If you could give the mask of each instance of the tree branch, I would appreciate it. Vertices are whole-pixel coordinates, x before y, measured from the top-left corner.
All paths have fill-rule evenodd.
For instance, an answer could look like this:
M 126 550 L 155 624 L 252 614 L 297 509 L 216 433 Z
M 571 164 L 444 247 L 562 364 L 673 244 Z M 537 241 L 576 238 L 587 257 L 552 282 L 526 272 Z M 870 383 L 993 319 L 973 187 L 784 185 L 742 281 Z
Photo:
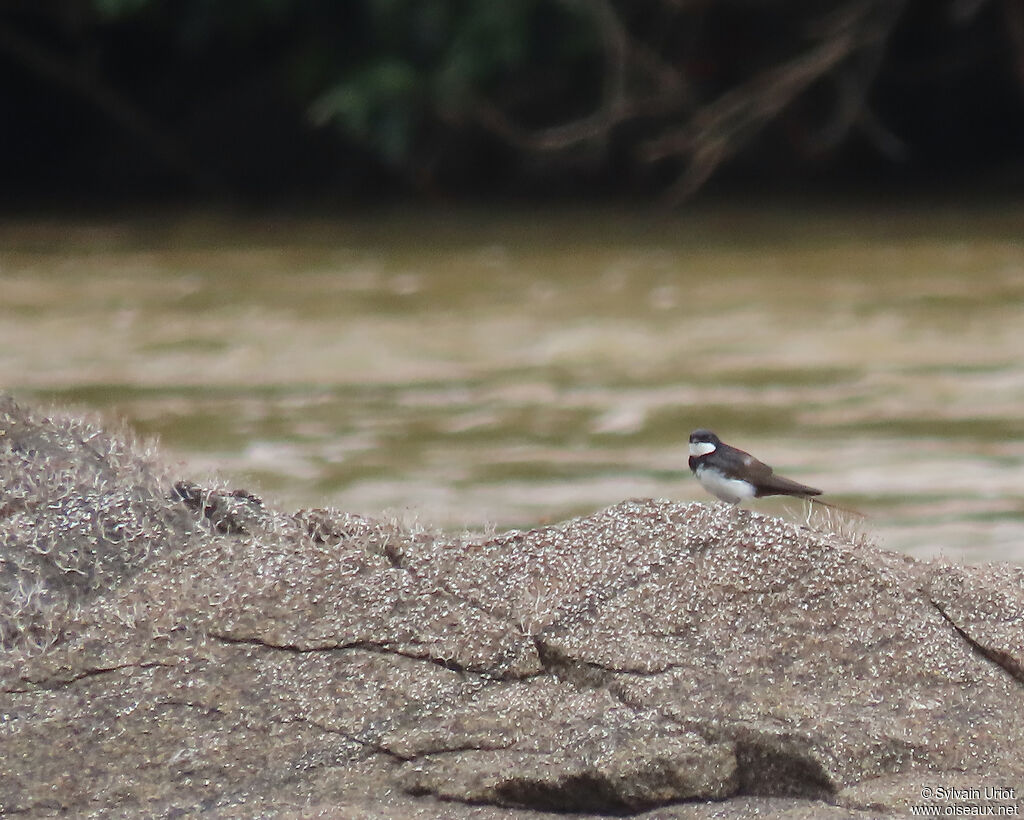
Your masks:
M 692 196 L 724 161 L 736 153 L 812 84 L 827 75 L 856 54 L 867 52 L 871 55 L 857 81 L 858 91 L 841 108 L 828 139 L 838 141 L 860 117 L 867 92 L 880 64 L 884 43 L 895 26 L 906 0 L 895 1 L 881 0 L 877 2 L 859 2 L 848 7 L 845 15 L 825 31 L 815 47 L 784 64 L 758 75 L 748 82 L 729 91 L 697 112 L 685 126 L 651 141 L 644 148 L 642 154 L 649 162 L 672 156 L 689 155 L 689 166 L 667 195 L 671 203 L 677 204 Z
M 667 195 L 674 204 L 694 194 L 722 164 L 732 157 L 814 83 L 836 72 L 837 76 L 837 102 L 834 115 L 814 139 L 819 149 L 832 147 L 846 137 L 852 127 L 859 127 L 889 155 L 898 156 L 905 148 L 866 108 L 866 98 L 880 67 L 888 40 L 908 0 L 852 0 L 813 25 L 814 43 L 809 49 L 727 91 L 701 108 L 694 109 L 693 96 L 683 68 L 668 64 L 653 50 L 631 35 L 610 0 L 557 0 L 561 5 L 587 14 L 597 28 L 604 52 L 605 68 L 601 104 L 587 116 L 547 128 L 529 130 L 517 124 L 498 107 L 486 100 L 476 100 L 471 114 L 478 123 L 513 146 L 530 151 L 554 151 L 608 138 L 613 130 L 625 122 L 646 117 L 663 118 L 662 133 L 639 148 L 639 158 L 650 163 L 675 156 L 688 159 L 687 167 Z M 678 12 L 678 0 L 664 0 Z
M 666 113 L 689 104 L 692 96 L 683 75 L 660 58 L 655 52 L 633 39 L 619 18 L 610 0 L 557 0 L 562 6 L 588 14 L 596 26 L 604 48 L 605 69 L 601 103 L 594 112 L 584 117 L 548 128 L 528 129 L 518 125 L 496 106 L 488 101 L 479 99 L 474 102 L 473 114 L 478 123 L 507 142 L 520 148 L 542 152 L 561 150 L 584 143 L 607 138 L 613 129 L 623 122 L 639 117 Z M 645 92 L 631 86 L 645 84 L 653 86 L 654 90 Z

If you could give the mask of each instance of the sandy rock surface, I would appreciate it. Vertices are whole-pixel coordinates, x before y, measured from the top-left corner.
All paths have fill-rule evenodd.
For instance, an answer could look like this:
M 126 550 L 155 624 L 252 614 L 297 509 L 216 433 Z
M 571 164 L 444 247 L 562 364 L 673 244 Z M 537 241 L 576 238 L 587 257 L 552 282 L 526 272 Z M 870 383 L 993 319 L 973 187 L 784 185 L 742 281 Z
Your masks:
M 333 511 L 277 512 L 252 495 L 178 482 L 131 438 L 71 417 L 50 418 L 0 398 L 0 717 L 0 811 L 26 814 L 388 817 L 533 818 L 573 811 L 583 816 L 857 818 L 904 814 L 939 788 L 935 805 L 1012 805 L 1024 809 L 1024 568 L 1011 565 L 964 567 L 913 559 L 752 512 L 638 499 L 556 526 L 489 537 L 451 537 Z M 1011 789 L 977 801 L 949 789 Z

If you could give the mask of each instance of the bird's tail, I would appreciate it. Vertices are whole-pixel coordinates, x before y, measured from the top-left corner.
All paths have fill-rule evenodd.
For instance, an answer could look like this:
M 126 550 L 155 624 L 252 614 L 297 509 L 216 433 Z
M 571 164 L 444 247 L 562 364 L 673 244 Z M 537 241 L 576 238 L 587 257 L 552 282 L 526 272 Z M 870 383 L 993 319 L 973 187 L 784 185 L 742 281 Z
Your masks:
M 806 500 L 812 504 L 816 504 L 830 509 L 835 510 L 862 518 L 867 518 L 866 514 L 854 509 L 833 503 L 824 501 L 814 496 L 807 496 Z

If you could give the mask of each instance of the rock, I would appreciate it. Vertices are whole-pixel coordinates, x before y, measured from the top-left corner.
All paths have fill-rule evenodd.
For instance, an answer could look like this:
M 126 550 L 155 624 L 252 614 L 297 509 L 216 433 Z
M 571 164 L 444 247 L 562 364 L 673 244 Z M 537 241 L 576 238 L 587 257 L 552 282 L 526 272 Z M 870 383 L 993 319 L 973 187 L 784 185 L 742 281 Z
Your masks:
M 162 466 L 152 454 L 126 434 L 111 434 L 86 419 L 66 414 L 43 415 L 20 407 L 8 396 L 0 395 L 0 580 L 0 650 L 47 646 L 59 638 L 59 620 L 70 608 L 130 576 L 153 556 L 188 538 L 196 529 L 195 521 L 172 494 Z
M 0 811 L 33 815 L 318 814 L 341 817 L 542 818 L 568 812 L 590 817 L 635 814 L 653 818 L 890 816 L 915 806 L 1019 805 L 1024 791 L 1024 709 L 1024 571 L 1014 566 L 963 567 L 915 560 L 755 513 L 648 500 L 630 501 L 563 524 L 488 538 L 453 537 L 329 510 L 281 514 L 255 496 L 178 482 L 130 440 L 66 418 L 46 419 L 4 399 L 0 441 L 0 560 L 8 595 L 15 577 L 44 589 L 27 628 L 23 605 L 4 607 L 0 659 Z M 73 581 L 30 553 L 34 520 L 56 552 L 78 548 Z M 73 511 L 81 528 L 62 528 L 61 511 Z M 972 801 L 965 790 L 1012 789 Z M 133 538 L 105 539 L 102 532 L 138 532 Z

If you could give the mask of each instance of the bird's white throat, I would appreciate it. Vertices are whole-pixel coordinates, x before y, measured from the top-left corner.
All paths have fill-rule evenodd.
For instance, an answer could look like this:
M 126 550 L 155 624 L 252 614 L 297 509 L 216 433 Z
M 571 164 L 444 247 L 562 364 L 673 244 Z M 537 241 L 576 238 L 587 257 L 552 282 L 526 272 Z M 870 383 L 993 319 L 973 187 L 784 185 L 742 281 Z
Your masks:
M 710 442 L 689 442 L 689 455 L 692 457 L 699 457 L 714 453 L 717 446 Z

